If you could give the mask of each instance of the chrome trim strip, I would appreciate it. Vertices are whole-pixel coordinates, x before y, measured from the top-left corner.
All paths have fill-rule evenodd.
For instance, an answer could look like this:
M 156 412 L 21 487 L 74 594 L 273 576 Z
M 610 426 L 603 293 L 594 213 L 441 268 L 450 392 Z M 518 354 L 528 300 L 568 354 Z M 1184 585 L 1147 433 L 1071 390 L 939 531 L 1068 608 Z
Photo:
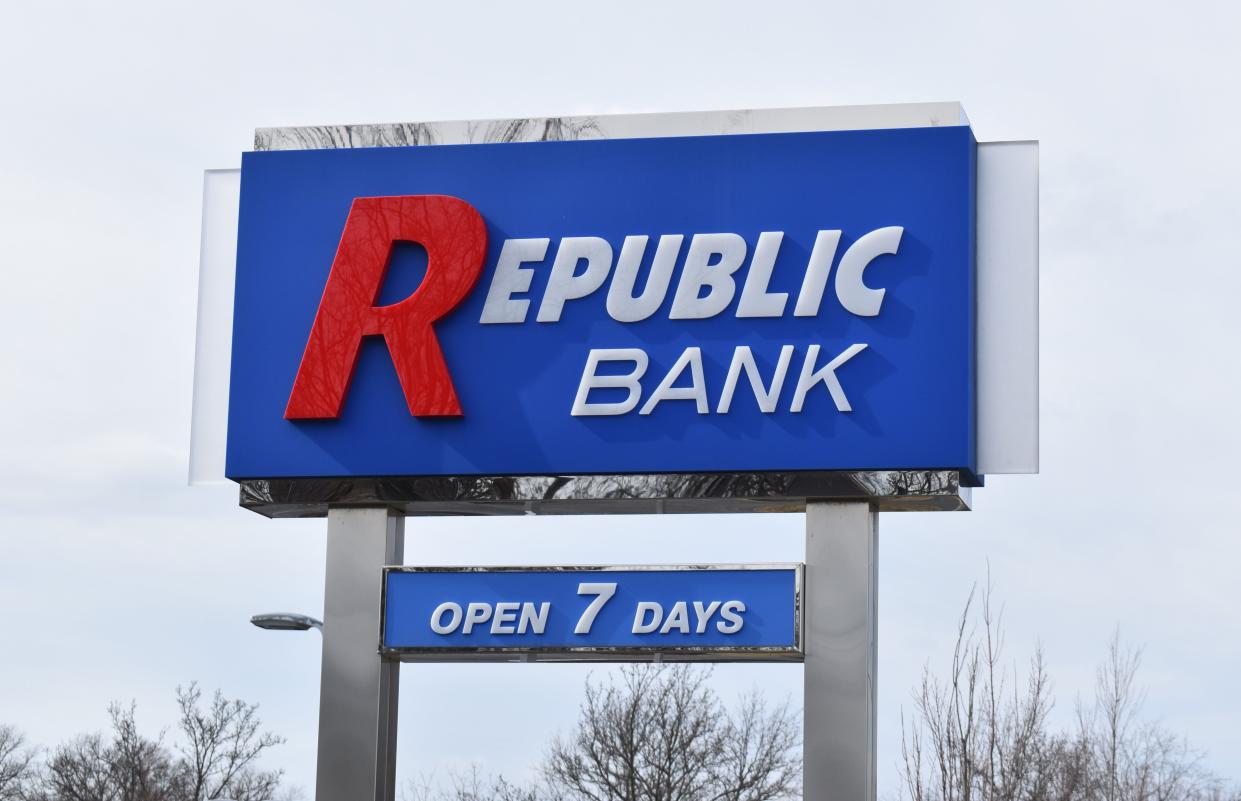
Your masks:
M 607 139 L 906 128 L 969 125 L 969 121 L 959 101 L 819 107 L 749 109 L 469 120 L 257 128 L 254 137 L 254 151 L 264 151 L 472 144 Z
M 807 500 L 868 501 L 880 511 L 961 511 L 970 509 L 969 479 L 956 470 L 914 470 L 910 471 L 807 471 L 801 472 L 535 476 L 480 476 L 262 479 L 240 480 L 240 506 L 271 518 L 323 517 L 329 506 L 382 506 L 408 516 L 493 516 L 535 514 L 654 514 L 768 512 L 804 512 Z

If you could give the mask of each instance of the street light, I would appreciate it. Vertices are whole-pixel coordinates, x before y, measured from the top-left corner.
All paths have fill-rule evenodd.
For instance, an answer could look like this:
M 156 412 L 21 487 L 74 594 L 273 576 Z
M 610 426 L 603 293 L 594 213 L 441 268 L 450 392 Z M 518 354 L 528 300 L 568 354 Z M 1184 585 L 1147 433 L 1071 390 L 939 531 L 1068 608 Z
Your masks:
M 320 620 L 304 615 L 292 613 L 270 613 L 256 615 L 251 618 L 251 624 L 266 630 L 289 631 L 304 631 L 313 628 L 322 632 L 323 624 Z

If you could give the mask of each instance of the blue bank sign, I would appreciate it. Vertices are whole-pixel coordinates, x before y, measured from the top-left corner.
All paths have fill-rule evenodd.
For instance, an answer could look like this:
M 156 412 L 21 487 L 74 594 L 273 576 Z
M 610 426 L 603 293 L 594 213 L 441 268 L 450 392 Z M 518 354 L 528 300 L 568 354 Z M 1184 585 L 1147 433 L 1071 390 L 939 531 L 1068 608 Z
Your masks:
M 974 319 L 975 141 L 967 125 L 936 128 L 248 153 L 243 161 L 226 474 L 235 479 L 348 476 L 539 475 L 865 469 L 975 469 Z
M 666 658 L 759 659 L 801 659 L 801 566 L 792 565 L 759 566 L 564 568 L 433 568 L 393 567 L 384 572 L 382 653 L 403 659 L 512 658 L 519 654 L 566 659 L 613 658 L 661 653 Z

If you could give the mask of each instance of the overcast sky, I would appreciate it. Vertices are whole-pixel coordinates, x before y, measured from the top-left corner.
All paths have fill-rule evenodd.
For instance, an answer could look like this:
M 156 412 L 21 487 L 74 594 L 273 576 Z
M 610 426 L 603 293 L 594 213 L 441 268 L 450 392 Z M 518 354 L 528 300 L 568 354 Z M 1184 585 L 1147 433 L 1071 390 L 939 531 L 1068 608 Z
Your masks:
M 255 611 L 321 611 L 325 522 L 267 520 L 237 508 L 235 489 L 185 487 L 203 169 L 237 166 L 257 126 L 960 100 L 980 140 L 1041 139 L 1042 223 L 1042 475 L 991 479 L 970 513 L 885 515 L 880 523 L 880 794 L 895 792 L 900 713 L 926 659 L 944 663 L 961 603 L 990 564 L 1017 661 L 1042 641 L 1065 719 L 1078 693 L 1088 693 L 1111 630 L 1144 649 L 1149 712 L 1205 750 L 1214 769 L 1241 780 L 1241 637 L 1237 469 L 1241 271 L 1238 262 L 1238 12 L 1234 4 L 691 2 L 436 4 L 270 2 L 62 4 L 5 2 L 0 13 L 0 527 L 0 717 L 46 745 L 105 724 L 108 701 L 136 699 L 140 721 L 153 731 L 173 724 L 173 688 L 191 680 L 261 704 L 264 720 L 289 740 L 270 760 L 306 789 L 313 786 L 319 637 L 262 632 L 245 622 Z M 773 515 L 701 518 L 415 520 L 407 527 L 409 563 L 800 561 L 803 518 Z M 403 777 L 479 763 L 521 778 L 549 735 L 572 724 L 586 667 L 487 665 L 402 669 L 400 767 Z M 754 684 L 800 705 L 800 666 L 720 667 L 716 683 L 726 698 Z

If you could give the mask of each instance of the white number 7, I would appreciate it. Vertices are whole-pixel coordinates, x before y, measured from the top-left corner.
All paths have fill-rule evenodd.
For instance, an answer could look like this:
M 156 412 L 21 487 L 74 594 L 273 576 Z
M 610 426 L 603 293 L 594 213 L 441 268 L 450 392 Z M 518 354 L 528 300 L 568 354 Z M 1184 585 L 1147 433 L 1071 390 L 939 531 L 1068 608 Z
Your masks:
M 575 634 L 589 634 L 596 618 L 604 605 L 616 594 L 617 583 L 580 583 L 578 589 L 578 595 L 592 595 L 596 596 L 584 611 L 577 624 L 574 631 Z

